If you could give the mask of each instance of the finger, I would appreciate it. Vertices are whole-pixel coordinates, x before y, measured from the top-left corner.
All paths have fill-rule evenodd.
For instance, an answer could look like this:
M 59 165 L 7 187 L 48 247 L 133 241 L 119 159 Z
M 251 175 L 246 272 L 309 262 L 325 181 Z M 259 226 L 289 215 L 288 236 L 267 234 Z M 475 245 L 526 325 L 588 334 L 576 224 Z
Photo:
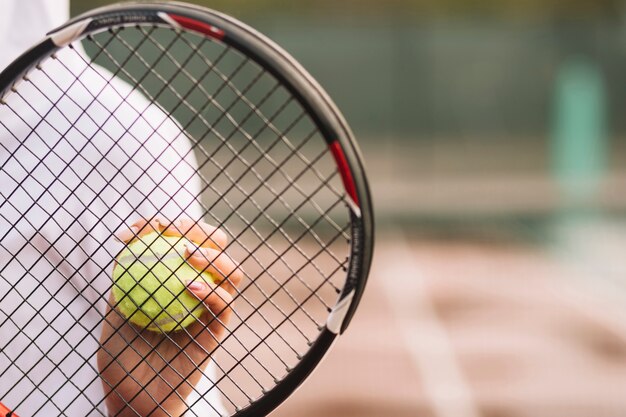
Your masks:
M 161 232 L 165 228 L 164 223 L 167 224 L 167 220 L 160 216 L 153 216 L 151 219 L 142 218 L 136 221 L 133 226 L 137 227 L 139 231 L 137 236 L 140 237 L 153 232 Z
M 139 230 L 136 226 L 126 227 L 128 226 L 124 225 L 115 233 L 115 237 L 122 242 L 127 244 L 131 241 L 136 237 Z
M 194 326 L 192 330 L 192 335 L 197 343 L 208 351 L 212 351 L 223 337 L 232 312 L 230 305 L 232 302 L 232 296 L 222 288 L 207 283 L 202 281 L 191 281 L 187 283 L 187 289 L 202 302 L 206 309 L 205 313 L 200 316 L 198 326 Z
M 200 271 L 207 272 L 213 276 L 217 281 L 218 286 L 222 287 L 228 291 L 233 297 L 237 293 L 236 288 L 240 283 L 242 279 L 242 272 L 231 258 L 224 252 L 209 248 L 198 247 L 192 244 L 187 244 L 185 251 L 185 255 L 189 264 Z
M 209 247 L 223 250 L 227 244 L 227 236 L 223 231 L 202 221 L 195 221 L 189 218 L 181 217 L 175 221 L 167 224 L 163 233 L 165 236 L 183 236 L 188 239 L 203 247 Z
M 159 232 L 165 227 L 161 226 L 161 222 L 166 222 L 162 217 L 154 217 L 150 220 L 143 218 L 141 218 L 134 222 L 130 227 L 123 226 L 114 234 L 118 239 L 124 243 L 128 243 L 134 239 L 156 231 Z

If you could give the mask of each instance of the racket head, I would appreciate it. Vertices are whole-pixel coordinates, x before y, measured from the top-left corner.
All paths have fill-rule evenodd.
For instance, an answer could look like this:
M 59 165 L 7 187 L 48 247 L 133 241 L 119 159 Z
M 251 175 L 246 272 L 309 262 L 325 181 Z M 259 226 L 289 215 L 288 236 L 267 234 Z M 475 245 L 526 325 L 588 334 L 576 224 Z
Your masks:
M 24 84 L 29 84 L 34 73 L 45 70 L 47 64 L 60 52 L 81 43 L 88 49 L 95 44 L 95 55 L 107 48 L 108 43 L 123 39 L 122 43 L 141 42 L 141 38 L 159 38 L 154 32 L 166 32 L 175 37 L 183 35 L 189 52 L 203 54 L 202 47 L 218 47 L 241 58 L 277 84 L 282 92 L 303 111 L 304 117 L 315 130 L 315 135 L 291 145 L 292 155 L 304 154 L 309 142 L 316 141 L 316 150 L 311 150 L 311 156 L 324 162 L 321 166 L 332 171 L 322 173 L 321 180 L 309 188 L 303 187 L 305 193 L 317 193 L 321 185 L 332 190 L 331 182 L 337 183 L 340 194 L 337 201 L 322 203 L 313 195 L 308 195 L 309 201 L 318 211 L 318 218 L 309 222 L 301 216 L 298 220 L 305 223 L 286 233 L 285 242 L 293 248 L 299 245 L 292 243 L 303 233 L 307 234 L 304 239 L 323 240 L 316 252 L 330 252 L 328 259 L 335 263 L 333 276 L 342 275 L 333 285 L 337 293 L 325 308 L 329 310 L 322 316 L 316 317 L 317 329 L 307 342 L 308 347 L 295 349 L 296 363 L 287 363 L 284 374 L 274 375 L 274 383 L 251 392 L 252 398 L 246 400 L 247 392 L 232 402 L 228 415 L 241 416 L 253 416 L 266 415 L 287 398 L 304 380 L 316 366 L 330 347 L 337 335 L 345 331 L 358 305 L 366 283 L 373 251 L 373 211 L 368 185 L 359 151 L 349 127 L 333 102 L 319 85 L 292 57 L 270 40 L 250 27 L 226 15 L 203 8 L 177 3 L 132 3 L 104 7 L 82 15 L 50 33 L 47 38 L 22 55 L 0 74 L 0 99 L 4 106 L 11 107 L 11 95 L 19 96 Z M 250 236 L 240 232 L 241 228 L 249 230 L 250 225 L 245 224 L 248 214 L 231 224 L 226 210 L 238 207 L 236 202 L 224 207 L 203 205 L 202 217 L 209 222 L 225 228 L 244 257 L 255 258 L 252 243 L 244 241 Z M 262 281 L 270 268 L 278 261 L 280 251 L 274 251 L 274 259 L 265 263 L 254 258 L 258 272 L 246 272 L 246 283 L 234 301 L 234 309 L 245 301 L 250 309 L 260 309 L 259 305 L 273 304 L 272 297 L 255 302 L 246 297 L 246 291 L 266 294 L 277 288 L 269 286 L 264 293 Z M 231 358 L 231 367 L 226 365 L 220 368 L 224 374 L 248 371 L 235 369 L 254 352 L 255 344 L 246 346 L 240 339 L 247 333 L 240 330 L 241 336 L 232 336 L 242 348 L 241 357 Z M 108 62 L 114 67 L 112 71 L 130 83 L 139 82 L 136 86 L 153 104 L 162 105 L 159 97 L 142 88 L 140 80 L 124 72 L 121 62 L 109 57 Z M 326 236 L 314 229 L 316 220 L 339 222 L 338 233 L 332 236 Z M 262 155 L 272 144 L 261 144 L 259 137 L 244 138 L 258 145 L 232 145 L 231 153 L 254 148 Z M 279 289 L 300 273 L 284 265 L 283 272 L 272 277 Z M 287 218 L 293 222 L 294 213 L 273 214 L 268 210 L 270 221 L 277 231 L 286 225 Z M 288 171 L 287 177 L 282 179 L 289 189 L 287 196 L 299 179 L 297 171 L 291 173 L 288 162 L 278 166 L 280 171 Z M 163 105 L 168 116 L 174 118 L 186 133 L 194 127 L 168 106 Z M 348 259 L 334 260 L 333 246 L 341 238 L 347 238 L 345 245 L 339 252 Z M 219 151 L 208 149 L 196 156 L 201 167 L 204 159 L 219 158 Z M 306 249 L 298 248 L 304 263 L 310 269 L 312 256 Z M 212 195 L 213 199 L 219 199 L 220 189 L 205 186 L 201 189 Z M 7 161 L 16 156 L 5 148 L 8 156 L 3 162 L 1 170 L 6 172 Z M 235 329 L 245 329 L 246 315 L 242 314 Z M 228 88 L 230 82 L 243 98 L 241 86 L 231 79 L 225 82 Z M 339 199 L 344 204 L 342 221 L 336 213 Z M 224 143 L 236 143 L 237 138 L 222 133 Z M 195 155 L 205 145 L 200 139 L 194 146 Z M 258 117 L 272 125 L 274 120 L 267 115 Z M 237 192 L 244 195 L 252 190 L 244 187 Z M 228 189 L 239 188 L 231 178 Z M 310 288 L 309 298 L 316 293 L 314 283 Z M 301 169 L 309 174 L 314 164 Z M 238 385 L 238 381 L 229 376 L 230 384 Z M 280 111 L 282 103 L 274 106 L 273 111 Z M 261 107 L 251 110 L 265 114 Z M 269 178 L 260 178 L 260 183 L 269 182 Z M 216 183 L 216 176 L 205 183 Z M 132 53 L 141 55 L 141 51 L 130 49 Z M 228 396 L 227 389 L 220 389 L 223 395 Z M 8 254 L 5 259 L 10 261 L 15 257 Z M 140 39 L 133 40 L 133 31 Z M 207 65 L 214 65 L 209 56 Z M 267 235 L 257 233 L 256 239 Z M 163 78 L 162 83 L 167 85 L 167 78 Z M 303 278 L 306 282 L 307 276 L 303 271 Z M 216 352 L 217 362 L 221 352 Z M 281 197 L 272 196 L 277 202 Z M 213 214 L 221 209 L 222 214 Z M 323 147 L 323 153 L 316 152 Z M 333 191 L 325 191 L 328 196 Z M 281 127 L 279 135 L 284 133 Z

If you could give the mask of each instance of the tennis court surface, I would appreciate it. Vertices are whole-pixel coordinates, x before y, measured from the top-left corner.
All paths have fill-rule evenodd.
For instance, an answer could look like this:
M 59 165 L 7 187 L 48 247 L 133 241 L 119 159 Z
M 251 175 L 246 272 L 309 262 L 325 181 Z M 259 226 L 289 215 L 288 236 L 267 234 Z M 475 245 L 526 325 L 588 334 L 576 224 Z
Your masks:
M 479 226 L 443 232 L 414 227 L 412 232 L 385 229 L 380 232 L 372 274 L 361 308 L 348 331 L 304 386 L 275 413 L 276 417 L 291 416 L 367 417 L 390 416 L 485 417 L 558 416 L 622 416 L 626 414 L 626 308 L 623 302 L 623 290 L 616 279 L 626 271 L 626 262 L 618 254 L 619 247 L 624 248 L 623 223 L 592 222 L 572 227 L 541 226 L 542 239 L 519 237 L 536 233 L 536 228 L 525 226 L 509 233 L 501 227 Z

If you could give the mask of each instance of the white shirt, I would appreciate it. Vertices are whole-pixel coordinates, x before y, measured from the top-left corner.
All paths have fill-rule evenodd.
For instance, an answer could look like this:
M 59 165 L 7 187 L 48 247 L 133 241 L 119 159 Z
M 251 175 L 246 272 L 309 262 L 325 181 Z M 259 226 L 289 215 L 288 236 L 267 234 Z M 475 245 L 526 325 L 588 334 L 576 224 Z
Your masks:
M 44 62 L 42 71 L 35 70 L 29 75 L 33 83 L 21 83 L 17 92 L 8 96 L 6 105 L 0 107 L 0 323 L 0 401 L 20 416 L 107 416 L 95 357 L 101 332 L 101 323 L 111 282 L 112 259 L 122 247 L 110 235 L 123 225 L 129 225 L 139 217 L 159 213 L 170 218 L 186 215 L 197 220 L 203 214 L 197 200 L 201 184 L 195 172 L 197 164 L 189 141 L 178 124 L 155 105 L 104 69 L 85 65 L 83 51 L 66 49 L 59 52 L 59 59 Z M 0 68 L 41 39 L 47 31 L 68 19 L 68 0 L 0 0 Z M 195 404 L 187 415 L 209 417 L 224 414 L 218 394 L 208 379 L 204 379 L 195 387 L 203 396 L 193 393 L 187 402 Z M 82 71 L 79 81 L 74 77 Z

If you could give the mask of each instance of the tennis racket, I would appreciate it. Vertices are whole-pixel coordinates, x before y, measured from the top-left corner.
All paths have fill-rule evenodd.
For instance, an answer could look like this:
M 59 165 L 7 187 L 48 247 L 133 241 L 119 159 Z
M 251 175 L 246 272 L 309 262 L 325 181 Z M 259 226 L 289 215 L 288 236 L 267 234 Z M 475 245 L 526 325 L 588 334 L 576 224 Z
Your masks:
M 0 73 L 0 416 L 91 416 L 116 415 L 105 407 L 102 381 L 96 360 L 107 309 L 115 309 L 108 296 L 113 285 L 110 274 L 124 243 L 112 238 L 117 230 L 130 227 L 139 218 L 176 224 L 176 219 L 215 226 L 229 238 L 223 249 L 241 270 L 241 281 L 228 305 L 233 314 L 214 350 L 210 352 L 211 366 L 187 370 L 204 374 L 202 380 L 184 400 L 188 406 L 184 415 L 261 416 L 270 413 L 302 383 L 349 324 L 364 290 L 373 251 L 373 215 L 366 177 L 358 149 L 348 125 L 327 94 L 297 62 L 268 38 L 229 16 L 196 6 L 166 2 L 121 4 L 98 9 L 78 17 L 54 31 Z M 176 344 L 180 356 L 187 350 L 169 333 L 147 340 L 145 330 L 137 329 L 128 344 L 151 343 L 156 352 L 160 343 Z M 147 415 L 168 415 L 166 404 L 157 404 Z M 169 369 L 165 358 L 162 368 L 154 370 L 156 380 Z M 108 380 L 107 390 L 115 393 L 120 387 Z M 189 376 L 176 369 L 181 380 Z M 169 386 L 175 396 L 179 386 Z

